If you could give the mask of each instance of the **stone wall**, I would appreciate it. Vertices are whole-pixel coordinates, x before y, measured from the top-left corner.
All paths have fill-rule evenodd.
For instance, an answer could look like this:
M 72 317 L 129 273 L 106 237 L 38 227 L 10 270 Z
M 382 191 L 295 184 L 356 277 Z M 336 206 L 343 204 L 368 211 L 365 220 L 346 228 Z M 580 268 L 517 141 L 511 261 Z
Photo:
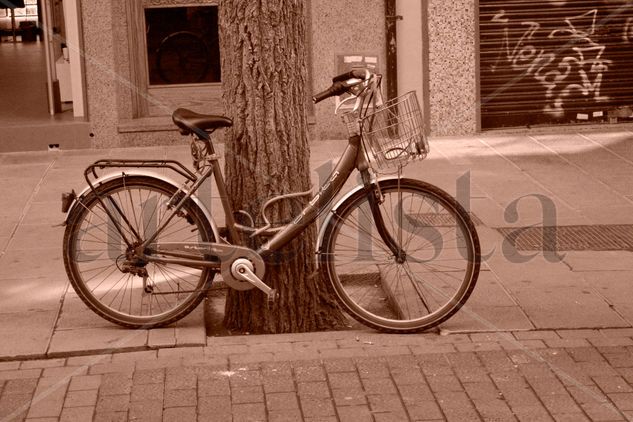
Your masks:
M 430 131 L 431 135 L 457 135 L 474 133 L 478 130 L 477 53 L 476 47 L 477 43 L 476 10 L 474 0 L 430 0 L 428 4 L 428 29 L 429 55 L 428 59 L 429 81 Z

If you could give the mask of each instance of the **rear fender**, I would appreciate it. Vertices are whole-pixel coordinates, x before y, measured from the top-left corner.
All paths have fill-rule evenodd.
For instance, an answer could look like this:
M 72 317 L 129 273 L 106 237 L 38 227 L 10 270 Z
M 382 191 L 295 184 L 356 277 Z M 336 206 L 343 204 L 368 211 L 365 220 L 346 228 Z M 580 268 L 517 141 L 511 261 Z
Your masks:
M 134 169 L 130 170 L 109 173 L 100 177 L 92 183 L 95 188 L 103 184 L 124 176 L 144 176 L 158 179 L 172 186 L 177 189 L 181 189 L 186 195 L 189 191 L 182 188 L 182 184 L 177 183 L 172 179 L 163 175 L 150 171 L 138 169 Z M 208 221 L 214 234 L 214 238 L 219 241 L 220 237 L 217 225 L 211 214 L 205 204 L 194 194 L 190 197 L 200 208 Z M 75 198 L 70 206 L 65 219 L 64 224 L 68 224 L 68 219 L 74 209 L 79 203 L 91 190 L 89 186 L 86 186 Z

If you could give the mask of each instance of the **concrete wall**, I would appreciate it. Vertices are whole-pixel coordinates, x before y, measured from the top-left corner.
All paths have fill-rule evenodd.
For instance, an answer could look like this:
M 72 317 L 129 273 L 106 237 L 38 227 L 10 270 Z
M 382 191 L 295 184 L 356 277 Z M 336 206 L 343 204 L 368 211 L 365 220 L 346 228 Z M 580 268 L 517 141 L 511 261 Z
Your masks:
M 455 135 L 476 133 L 478 128 L 477 42 L 476 12 L 475 0 L 429 0 L 427 10 L 429 53 L 428 61 L 429 77 L 430 132 L 434 135 Z
M 83 36 L 84 57 L 87 99 L 87 110 L 93 136 L 93 146 L 98 147 L 123 146 L 118 137 L 117 125 L 118 121 L 118 108 L 116 91 L 119 75 L 117 76 L 115 56 L 118 46 L 113 35 L 113 10 L 112 3 L 108 1 L 81 1 L 81 14 L 84 31 Z
M 379 56 L 379 68 L 383 73 L 386 67 L 384 1 L 380 0 L 311 0 L 311 52 L 313 90 L 317 92 L 329 87 L 333 76 L 337 75 L 337 56 L 353 54 Z M 335 99 L 328 99 L 315 106 L 314 112 L 316 121 L 315 136 L 319 139 L 339 139 L 347 137 L 347 132 L 339 117 L 334 116 Z

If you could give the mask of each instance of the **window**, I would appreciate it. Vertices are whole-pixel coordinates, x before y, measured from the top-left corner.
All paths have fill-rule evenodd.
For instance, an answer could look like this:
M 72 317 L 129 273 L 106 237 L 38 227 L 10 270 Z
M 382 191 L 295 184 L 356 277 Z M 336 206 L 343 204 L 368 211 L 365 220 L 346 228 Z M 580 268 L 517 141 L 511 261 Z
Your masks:
M 220 56 L 218 34 L 218 6 L 193 6 L 191 7 L 157 7 L 145 9 L 145 25 L 149 82 L 149 86 L 176 84 L 209 83 L 220 82 Z
M 131 119 L 138 119 L 171 116 L 172 111 L 179 107 L 190 108 L 200 113 L 219 114 L 223 113 L 221 78 L 221 67 L 218 24 L 219 10 L 218 0 L 126 0 L 128 34 L 130 41 L 129 48 L 131 85 L 135 88 L 131 91 Z M 153 125 L 151 118 L 148 124 Z

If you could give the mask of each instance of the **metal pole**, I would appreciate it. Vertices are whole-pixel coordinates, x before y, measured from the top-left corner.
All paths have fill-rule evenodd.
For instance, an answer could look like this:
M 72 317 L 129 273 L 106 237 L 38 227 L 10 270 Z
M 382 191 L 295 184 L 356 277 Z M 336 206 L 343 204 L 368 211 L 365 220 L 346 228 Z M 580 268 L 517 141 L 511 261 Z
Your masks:
M 53 67 L 54 63 L 52 55 L 53 53 L 52 45 L 53 39 L 53 31 L 51 19 L 51 15 L 50 0 L 43 0 L 42 15 L 43 13 L 43 34 L 47 68 L 47 84 L 49 108 L 49 115 L 55 115 L 55 107 L 53 83 L 55 76 Z
M 397 50 L 397 31 L 396 27 L 397 21 L 402 19 L 402 16 L 398 16 L 396 10 L 396 0 L 385 0 L 386 45 L 386 64 L 387 86 L 387 99 L 396 98 L 398 95 L 398 81 Z
M 12 34 L 13 42 L 15 43 L 17 42 L 15 20 L 15 10 L 14 8 L 10 8 L 11 20 Z

